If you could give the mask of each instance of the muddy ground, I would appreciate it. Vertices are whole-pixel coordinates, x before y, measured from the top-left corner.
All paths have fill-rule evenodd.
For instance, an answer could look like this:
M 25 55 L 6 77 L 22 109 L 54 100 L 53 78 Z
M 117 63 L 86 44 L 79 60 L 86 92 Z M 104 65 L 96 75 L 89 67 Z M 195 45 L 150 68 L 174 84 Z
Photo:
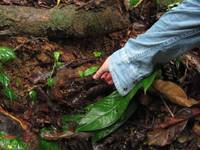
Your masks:
M 153 12 L 153 17 L 149 17 L 152 12 L 146 9 L 144 4 L 144 12 L 137 13 L 138 9 L 133 15 L 135 16 L 133 22 L 128 29 L 100 37 L 84 39 L 53 39 L 30 37 L 11 37 L 0 39 L 0 45 L 14 48 L 17 56 L 17 59 L 5 65 L 5 71 L 9 76 L 11 80 L 11 86 L 18 95 L 17 101 L 10 101 L 1 95 L 0 105 L 3 109 L 25 121 L 30 127 L 32 133 L 28 140 L 33 146 L 37 141 L 37 136 L 41 128 L 53 125 L 59 128 L 61 115 L 66 114 L 71 114 L 75 112 L 82 112 L 85 105 L 94 102 L 113 91 L 115 87 L 107 85 L 104 81 L 94 81 L 91 76 L 80 78 L 79 72 L 91 66 L 100 66 L 105 59 L 116 50 L 120 49 L 129 37 L 135 37 L 139 34 L 144 33 L 154 21 L 158 12 Z M 193 129 L 193 125 L 199 123 L 199 119 L 193 117 L 188 120 L 187 124 L 182 132 L 178 133 L 176 137 L 166 146 L 161 147 L 157 146 L 149 146 L 147 138 L 147 133 L 164 122 L 165 123 L 166 118 L 171 117 L 170 109 L 173 114 L 187 114 L 191 109 L 179 106 L 168 101 L 165 104 L 162 97 L 154 91 L 151 91 L 145 96 L 142 91 L 136 95 L 135 100 L 139 105 L 135 113 L 123 126 L 106 138 L 96 144 L 92 144 L 90 141 L 77 139 L 63 140 L 61 142 L 63 149 L 82 150 L 87 150 L 91 149 L 100 150 L 128 150 L 132 149 L 145 150 L 156 150 L 160 149 L 173 150 L 197 150 L 200 144 L 198 136 Z M 162 67 L 164 80 L 169 80 L 181 86 L 186 92 L 189 97 L 200 100 L 200 89 L 198 85 L 200 78 L 198 68 L 191 61 L 182 59 L 181 63 L 177 65 L 176 61 L 172 61 Z M 35 7 L 51 7 L 55 5 L 55 1 L 23 1 L 3 0 L 0 4 L 15 5 L 23 5 Z M 65 64 L 55 71 L 53 75 L 56 84 L 51 89 L 47 85 L 47 79 L 51 73 L 53 65 L 53 51 L 61 51 L 61 57 L 60 61 Z M 10 134 L 21 135 L 21 130 L 6 117 L 1 114 L 0 118 L 6 122 L 2 127 L 0 124 L 0 129 L 5 130 Z M 33 89 L 37 91 L 38 95 L 36 101 L 31 100 L 27 93 Z M 200 58 L 199 47 L 188 52 L 196 58 Z M 103 56 L 99 58 L 94 57 L 94 50 L 102 51 Z

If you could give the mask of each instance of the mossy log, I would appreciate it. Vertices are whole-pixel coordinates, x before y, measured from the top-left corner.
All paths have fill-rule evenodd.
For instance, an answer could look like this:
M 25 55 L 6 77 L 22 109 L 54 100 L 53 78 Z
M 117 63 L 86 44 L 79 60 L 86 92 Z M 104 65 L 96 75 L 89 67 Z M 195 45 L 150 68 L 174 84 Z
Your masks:
M 0 37 L 7 36 L 34 36 L 42 37 L 49 36 L 47 37 L 66 38 L 73 38 L 73 37 L 77 38 L 93 36 L 97 36 L 103 34 L 110 33 L 127 27 L 129 23 L 128 13 L 123 9 L 124 7 L 120 0 L 107 0 L 102 6 L 89 10 L 81 9 L 77 9 L 77 6 L 72 4 L 61 7 L 55 7 L 51 9 L 38 8 L 21 6 L 10 6 L 0 5 Z

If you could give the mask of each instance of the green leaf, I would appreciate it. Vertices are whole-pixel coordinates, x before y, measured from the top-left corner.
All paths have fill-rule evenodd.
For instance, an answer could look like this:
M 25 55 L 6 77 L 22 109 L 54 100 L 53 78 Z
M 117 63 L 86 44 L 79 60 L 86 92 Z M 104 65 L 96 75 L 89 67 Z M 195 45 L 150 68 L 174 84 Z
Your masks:
M 79 71 L 79 75 L 82 79 L 84 76 L 84 72 L 83 71 Z
M 100 100 L 92 106 L 91 110 L 81 119 L 79 128 L 77 130 L 78 132 L 83 131 L 93 131 L 105 128 L 111 125 L 117 121 L 119 119 L 126 109 L 129 103 L 129 102 L 133 95 L 133 93 L 136 93 L 139 88 L 137 85 L 136 85 L 128 95 L 123 97 L 116 91 L 113 92 L 113 93 L 106 97 Z
M 59 51 L 55 51 L 53 54 L 54 57 L 54 61 L 57 62 L 58 62 L 61 54 Z
M 40 142 L 38 150 L 60 150 L 61 148 L 59 146 L 57 141 L 49 141 L 42 139 L 40 139 Z
M 86 77 L 91 75 L 95 73 L 98 69 L 99 68 L 94 66 L 92 67 L 87 68 L 85 71 L 79 71 L 80 78 L 81 77 Z
M 0 132 L 0 148 L 3 150 L 29 150 L 28 145 L 21 140 L 17 138 L 13 137 L 10 135 L 6 135 L 6 133 L 2 132 Z
M 5 87 L 7 87 L 9 85 L 10 81 L 8 77 L 5 73 L 1 72 L 0 75 L 0 83 Z
M 159 75 L 160 71 L 161 70 L 157 70 L 145 79 L 141 81 L 142 86 L 144 89 L 144 90 L 145 95 L 147 91 L 153 83 L 156 77 Z
M 93 136 L 92 137 L 92 142 L 96 142 L 104 138 L 120 127 L 122 125 L 131 117 L 137 108 L 137 103 L 133 101 L 129 104 L 129 105 L 127 109 L 120 119 L 114 124 L 104 129 L 95 131 Z
M 28 94 L 31 100 L 36 101 L 37 97 L 37 92 L 35 90 L 31 90 L 31 92 L 30 90 Z
M 110 126 L 120 119 L 127 107 L 129 103 L 129 102 L 140 88 L 142 88 L 142 87 L 147 90 L 155 78 L 157 71 L 153 73 L 148 77 L 144 79 L 137 83 L 129 93 L 125 96 L 124 97 L 120 95 L 117 91 L 115 91 L 109 95 L 100 100 L 94 104 L 93 103 L 91 107 L 89 107 L 89 112 L 81 119 L 80 124 L 80 125 L 77 130 L 78 132 L 85 131 L 94 131 L 102 129 Z
M 58 62 L 60 61 L 56 62 L 56 68 L 58 68 L 64 65 L 64 63 L 62 62 Z
M 48 87 L 53 87 L 54 83 L 55 85 L 55 80 L 53 78 L 49 78 L 48 77 L 47 82 Z
M 94 51 L 93 53 L 96 58 L 97 56 L 97 58 L 102 56 L 102 52 L 100 51 Z
M 2 90 L 2 92 L 8 99 L 12 100 L 16 100 L 17 98 L 16 94 L 14 93 L 13 89 L 12 89 L 8 87 L 4 87 Z
M 0 47 L 0 61 L 4 63 L 12 60 L 16 58 L 16 56 L 13 50 L 13 49 L 6 47 Z
M 84 71 L 84 76 L 86 76 L 84 77 L 89 76 L 95 73 L 98 69 L 99 68 L 94 66 L 92 67 L 91 67 L 87 69 Z

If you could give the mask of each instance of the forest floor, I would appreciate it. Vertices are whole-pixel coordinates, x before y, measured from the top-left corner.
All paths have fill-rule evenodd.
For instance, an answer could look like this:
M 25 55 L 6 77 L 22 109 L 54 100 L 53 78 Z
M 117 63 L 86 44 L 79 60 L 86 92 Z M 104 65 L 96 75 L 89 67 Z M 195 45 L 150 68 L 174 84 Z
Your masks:
M 99 98 L 109 94 L 115 87 L 109 86 L 102 81 L 94 81 L 91 76 L 80 78 L 80 72 L 92 66 L 100 66 L 107 57 L 115 51 L 121 48 L 130 37 L 134 38 L 138 35 L 146 31 L 155 20 L 149 17 L 149 11 L 137 14 L 137 9 L 135 14 L 136 18 L 128 29 L 110 34 L 102 37 L 83 39 L 61 39 L 55 40 L 44 38 L 28 37 L 12 37 L 0 39 L 0 46 L 13 47 L 18 58 L 4 66 L 6 74 L 10 76 L 11 86 L 18 96 L 17 101 L 10 101 L 1 95 L 0 104 L 0 130 L 12 135 L 19 136 L 23 136 L 24 140 L 34 147 L 38 141 L 38 135 L 41 128 L 53 125 L 59 128 L 61 125 L 61 118 L 63 114 L 70 114 L 83 111 L 83 107 L 98 100 Z M 139 105 L 135 113 L 124 125 L 107 137 L 96 144 L 92 144 L 90 140 L 76 139 L 66 139 L 59 141 L 62 145 L 62 149 L 81 150 L 128 150 L 132 149 L 145 150 L 156 150 L 160 149 L 173 150 L 196 150 L 200 148 L 200 109 L 198 104 L 191 107 L 186 107 L 176 104 L 154 91 L 150 91 L 145 95 L 142 91 L 138 92 L 134 99 Z M 198 101 L 200 100 L 200 87 L 198 84 L 200 81 L 200 53 L 199 48 L 194 48 L 182 57 L 180 61 L 174 60 L 162 67 L 162 80 L 170 81 L 178 85 L 184 90 L 188 97 L 192 98 Z M 49 8 L 55 5 L 55 1 L 43 1 L 3 0 L 0 4 L 15 5 L 24 5 L 34 7 L 40 7 Z M 60 50 L 61 54 L 60 61 L 65 64 L 56 70 L 52 75 L 55 80 L 54 87 L 48 88 L 46 79 L 51 75 L 54 62 L 53 53 Z M 17 123 L 10 119 L 10 115 L 5 115 L 4 111 L 21 120 L 31 128 L 30 133 L 25 136 L 22 134 L 22 130 Z M 28 96 L 31 90 L 37 91 L 37 100 L 33 100 Z M 94 51 L 101 51 L 102 57 L 94 57 Z M 160 14 L 156 11 L 154 18 Z M 176 88 L 173 92 L 176 93 Z

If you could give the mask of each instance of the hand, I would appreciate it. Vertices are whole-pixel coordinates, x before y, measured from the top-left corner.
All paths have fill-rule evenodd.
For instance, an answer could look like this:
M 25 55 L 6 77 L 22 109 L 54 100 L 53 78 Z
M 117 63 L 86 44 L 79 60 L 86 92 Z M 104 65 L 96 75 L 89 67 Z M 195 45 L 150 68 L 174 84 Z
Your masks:
M 110 57 L 109 56 L 100 68 L 94 75 L 93 78 L 95 79 L 99 79 L 100 78 L 104 80 L 110 85 L 114 84 L 113 83 L 112 77 L 110 72 L 109 71 L 108 66 L 108 62 Z

